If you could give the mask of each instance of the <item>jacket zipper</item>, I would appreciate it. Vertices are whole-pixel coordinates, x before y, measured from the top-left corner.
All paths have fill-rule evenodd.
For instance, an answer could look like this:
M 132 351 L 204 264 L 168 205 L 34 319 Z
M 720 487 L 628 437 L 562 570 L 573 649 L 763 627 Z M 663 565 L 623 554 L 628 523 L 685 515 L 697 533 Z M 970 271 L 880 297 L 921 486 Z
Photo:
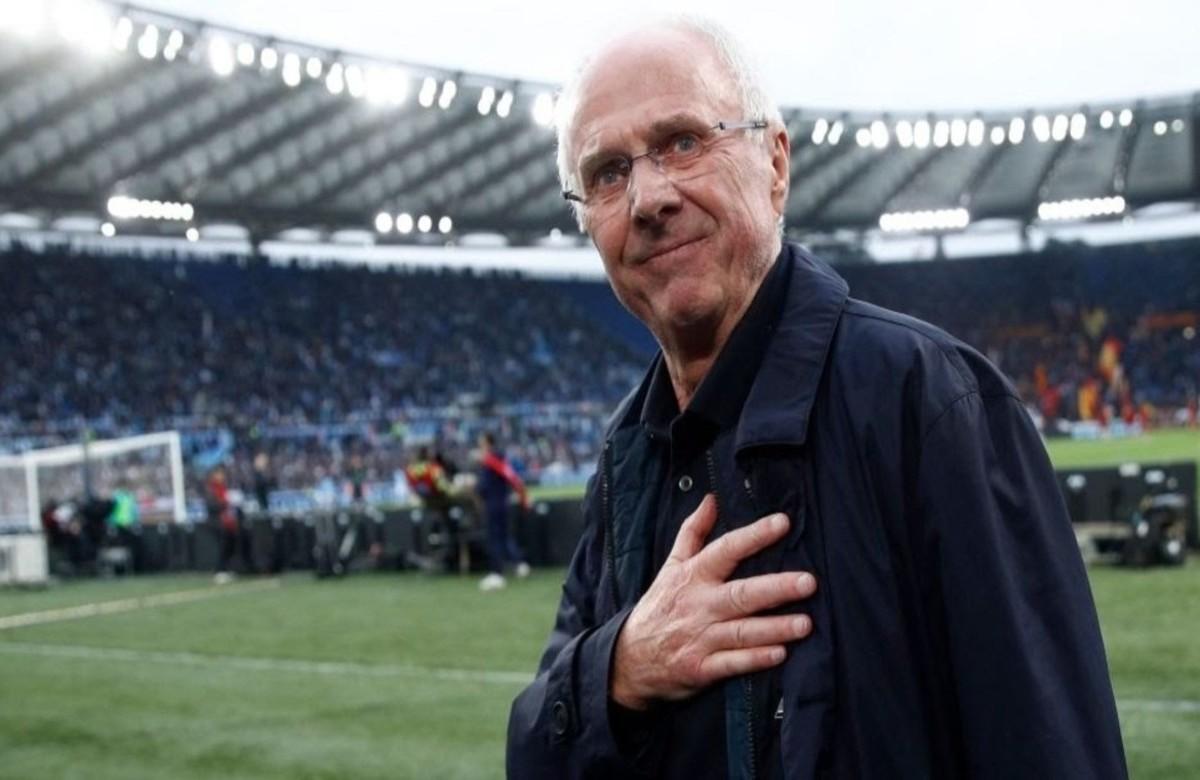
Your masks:
M 751 779 L 757 776 L 757 755 L 755 735 L 754 731 L 753 682 L 751 676 L 747 675 L 744 679 L 744 691 L 751 756 Z M 756 501 L 750 480 L 748 476 L 743 483 L 753 506 L 757 512 Z
M 757 753 L 754 723 L 754 682 L 751 675 L 743 675 L 742 679 L 743 699 L 746 717 L 750 762 L 749 760 L 750 780 L 754 780 L 757 776 Z M 719 514 L 720 502 L 717 487 L 715 462 L 711 448 L 706 451 L 706 463 L 710 488 L 718 505 L 717 509 Z M 717 528 L 721 528 L 724 524 L 721 515 L 718 514 Z M 749 492 L 749 482 L 746 488 Z
M 720 500 L 717 489 L 715 462 L 710 448 L 706 450 L 705 454 L 707 471 L 709 486 L 715 502 L 718 515 L 716 529 L 722 529 L 724 525 L 724 521 L 720 513 Z
M 619 597 L 615 564 L 615 519 L 611 510 L 610 491 L 611 451 L 611 442 L 606 441 L 603 448 L 601 470 L 601 496 L 603 516 L 605 521 L 605 539 L 604 546 L 609 572 L 609 581 L 614 613 L 619 611 L 621 607 Z

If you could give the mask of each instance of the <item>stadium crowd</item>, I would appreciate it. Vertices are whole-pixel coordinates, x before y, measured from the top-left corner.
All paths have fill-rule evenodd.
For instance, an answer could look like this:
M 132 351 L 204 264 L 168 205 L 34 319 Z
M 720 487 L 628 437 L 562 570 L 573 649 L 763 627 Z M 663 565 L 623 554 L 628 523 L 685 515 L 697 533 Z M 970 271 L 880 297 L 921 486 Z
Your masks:
M 232 483 L 250 489 L 255 455 L 267 454 L 276 488 L 301 489 L 343 478 L 354 455 L 370 481 L 388 480 L 401 471 L 415 444 L 440 446 L 452 462 L 465 459 L 481 431 L 495 432 L 520 471 L 534 480 L 578 474 L 592 462 L 605 415 L 639 377 L 647 357 L 644 339 L 631 338 L 626 315 L 604 285 L 533 280 L 510 274 L 269 264 L 264 261 L 78 254 L 63 248 L 37 251 L 15 244 L 0 253 L 0 353 L 5 356 L 5 381 L 0 384 L 0 440 L 8 449 L 75 440 L 85 428 L 102 437 L 175 427 L 192 437 L 190 451 L 201 468 L 217 459 L 229 465 Z M 1053 244 L 1039 253 L 972 260 L 840 266 L 853 295 L 940 324 L 989 355 L 1013 380 L 1049 433 L 1059 421 L 1170 423 L 1195 419 L 1200 369 L 1200 241 L 1105 248 Z

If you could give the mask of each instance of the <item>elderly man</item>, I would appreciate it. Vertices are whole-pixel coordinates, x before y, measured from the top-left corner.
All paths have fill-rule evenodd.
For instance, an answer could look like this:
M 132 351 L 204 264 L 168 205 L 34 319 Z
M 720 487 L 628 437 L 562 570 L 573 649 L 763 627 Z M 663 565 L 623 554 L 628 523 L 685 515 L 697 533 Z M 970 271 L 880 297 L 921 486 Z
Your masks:
M 1088 582 L 1045 451 L 1011 385 L 974 350 L 927 324 L 854 300 L 832 269 L 779 236 L 789 184 L 789 139 L 777 113 L 728 36 L 704 22 L 683 20 L 627 33 L 599 51 L 564 95 L 558 155 L 563 183 L 621 301 L 653 331 L 662 352 L 613 418 L 585 504 L 586 524 L 537 678 L 514 702 L 509 728 L 508 773 L 514 778 L 1073 778 L 1117 778 L 1126 774 L 1113 696 Z

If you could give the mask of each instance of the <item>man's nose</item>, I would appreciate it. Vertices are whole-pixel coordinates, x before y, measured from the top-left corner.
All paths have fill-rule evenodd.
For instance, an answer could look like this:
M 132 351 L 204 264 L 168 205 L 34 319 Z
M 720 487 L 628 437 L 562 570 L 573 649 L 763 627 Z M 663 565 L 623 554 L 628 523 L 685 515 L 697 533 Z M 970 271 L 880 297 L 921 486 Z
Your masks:
M 634 160 L 630 171 L 629 190 L 628 194 L 632 216 L 638 224 L 650 226 L 658 224 L 681 209 L 681 195 L 655 158 L 648 156 Z

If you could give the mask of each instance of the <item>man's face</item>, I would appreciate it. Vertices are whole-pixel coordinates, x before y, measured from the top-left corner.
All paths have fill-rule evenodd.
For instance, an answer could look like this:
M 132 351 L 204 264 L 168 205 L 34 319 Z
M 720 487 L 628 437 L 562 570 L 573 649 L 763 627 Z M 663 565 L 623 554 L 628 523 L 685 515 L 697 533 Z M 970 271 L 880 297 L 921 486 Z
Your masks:
M 648 158 L 635 161 L 626 192 L 602 213 L 585 207 L 585 224 L 602 257 L 611 283 L 619 299 L 663 341 L 704 337 L 721 331 L 741 314 L 778 249 L 777 223 L 787 194 L 788 149 L 786 132 L 773 128 L 767 130 L 767 142 L 747 130 L 718 131 L 695 170 L 672 178 Z M 579 92 L 579 107 L 569 144 L 577 178 L 613 155 L 635 156 L 668 141 L 679 131 L 705 131 L 718 121 L 745 121 L 729 76 L 704 43 L 686 32 L 668 29 L 636 34 L 609 48 L 592 63 Z

